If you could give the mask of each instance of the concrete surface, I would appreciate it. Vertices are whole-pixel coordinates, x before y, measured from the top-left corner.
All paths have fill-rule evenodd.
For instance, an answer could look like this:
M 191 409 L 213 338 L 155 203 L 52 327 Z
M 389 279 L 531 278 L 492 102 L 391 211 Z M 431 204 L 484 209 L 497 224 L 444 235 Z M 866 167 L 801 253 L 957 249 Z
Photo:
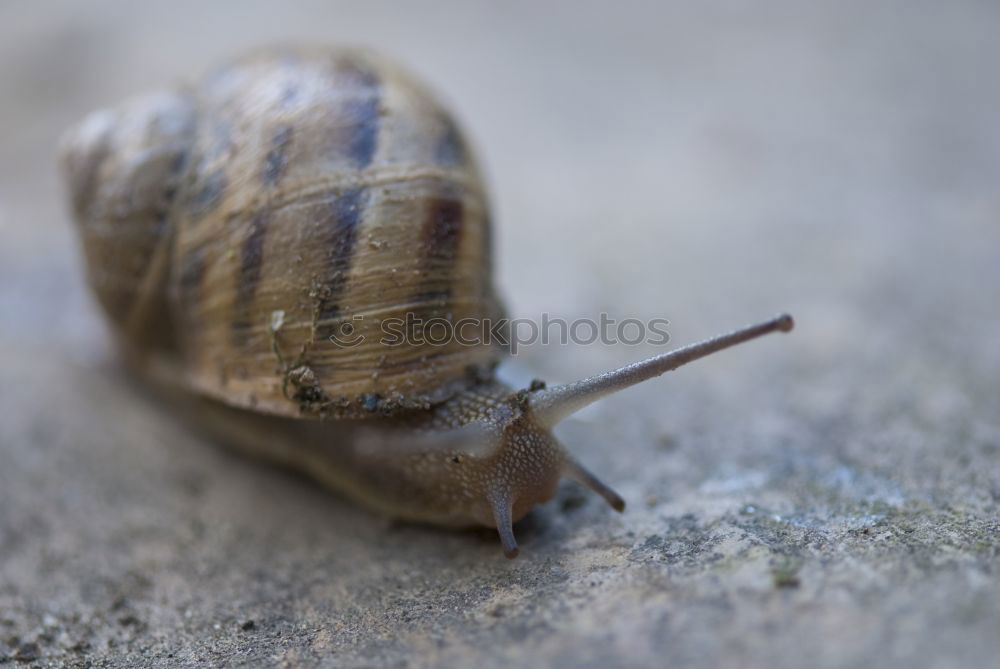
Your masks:
M 181 1 L 142 9 L 135 3 L 4 3 L 0 17 L 0 465 L 0 666 L 560 666 L 935 667 L 988 666 L 1000 652 L 1000 417 L 996 379 L 1000 373 L 1000 159 L 997 4 L 969 2 L 570 3 L 435 3 L 419 12 L 406 3 L 201 4 Z M 52 162 L 58 131 L 89 109 L 162 81 L 178 80 L 243 47 L 280 38 L 366 42 L 393 53 L 444 92 L 474 135 L 495 188 L 500 278 L 515 315 L 667 317 L 677 344 L 786 309 L 798 317 L 797 331 L 720 355 L 596 406 L 561 433 L 579 457 L 628 498 L 623 517 L 571 486 L 517 528 L 523 555 L 507 562 L 490 533 L 456 533 L 386 522 L 296 476 L 242 459 L 201 439 L 121 377 L 85 288 Z M 651 353 L 650 347 L 530 347 L 513 365 L 561 382 Z

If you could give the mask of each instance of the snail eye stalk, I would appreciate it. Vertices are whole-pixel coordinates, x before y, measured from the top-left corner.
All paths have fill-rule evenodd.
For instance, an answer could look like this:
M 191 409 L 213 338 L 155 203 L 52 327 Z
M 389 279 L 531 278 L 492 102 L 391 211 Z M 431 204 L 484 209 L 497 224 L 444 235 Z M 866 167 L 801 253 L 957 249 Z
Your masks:
M 541 425 L 551 428 L 567 417 L 598 400 L 619 391 L 678 368 L 703 357 L 773 332 L 790 332 L 795 325 L 791 315 L 782 314 L 772 319 L 698 342 L 654 357 L 572 383 L 557 386 L 532 393 L 528 401 L 534 419 Z

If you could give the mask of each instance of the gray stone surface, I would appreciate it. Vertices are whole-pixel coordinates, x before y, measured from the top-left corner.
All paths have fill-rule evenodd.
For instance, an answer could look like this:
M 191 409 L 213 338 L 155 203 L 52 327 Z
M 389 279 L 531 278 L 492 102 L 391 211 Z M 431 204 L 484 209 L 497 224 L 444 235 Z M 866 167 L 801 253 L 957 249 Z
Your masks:
M 999 10 L 992 2 L 790 2 L 628 3 L 439 3 L 418 11 L 405 4 L 284 3 L 270 7 L 174 2 L 152 10 L 133 3 L 7 3 L 0 11 L 0 415 L 0 662 L 15 666 L 713 666 L 986 667 L 1000 654 L 1000 417 L 996 379 L 1000 373 L 1000 137 Z M 499 273 L 515 316 L 668 317 L 676 344 L 786 309 L 799 319 L 796 332 L 723 354 L 597 405 L 560 433 L 576 454 L 626 497 L 631 507 L 620 517 L 572 486 L 517 527 L 523 555 L 507 562 L 490 533 L 457 533 L 387 522 L 294 475 L 242 459 L 197 436 L 121 376 L 84 286 L 53 165 L 57 132 L 86 111 L 158 82 L 180 79 L 247 45 L 288 37 L 370 43 L 396 55 L 446 93 L 477 140 L 493 184 L 499 222 Z M 644 347 L 529 347 L 511 366 L 561 382 L 651 353 Z

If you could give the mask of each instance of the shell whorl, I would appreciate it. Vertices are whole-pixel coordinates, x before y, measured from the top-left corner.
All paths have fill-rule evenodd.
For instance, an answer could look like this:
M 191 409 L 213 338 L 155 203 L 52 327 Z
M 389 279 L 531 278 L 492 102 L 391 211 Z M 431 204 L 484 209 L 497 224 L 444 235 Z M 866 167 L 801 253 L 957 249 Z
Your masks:
M 62 165 L 86 261 L 88 280 L 108 318 L 127 342 L 140 341 L 143 349 L 173 348 L 175 344 L 164 288 L 169 269 L 169 245 L 172 234 L 172 217 L 194 139 L 196 111 L 191 96 L 183 92 L 164 92 L 137 97 L 116 108 L 94 112 L 64 136 L 61 147 Z
M 160 95 L 185 106 L 189 121 L 169 143 L 145 129 L 154 125 L 148 104 L 90 118 L 67 140 L 66 160 L 75 206 L 92 278 L 115 266 L 108 280 L 94 283 L 103 305 L 133 348 L 157 354 L 167 351 L 189 385 L 230 404 L 283 415 L 314 414 L 351 417 L 428 407 L 487 377 L 504 351 L 489 344 L 413 342 L 386 346 L 386 319 L 499 319 L 504 313 L 492 282 L 489 204 L 468 146 L 452 119 L 424 88 L 395 66 L 367 52 L 320 49 L 260 51 L 215 71 L 189 94 Z M 134 160 L 123 157 L 122 146 L 137 154 L 149 145 L 170 156 L 157 159 L 175 171 L 157 181 L 169 191 L 130 209 L 128 226 L 142 242 L 132 247 L 118 234 L 125 224 L 109 224 L 108 192 L 132 189 Z M 118 256 L 127 256 L 128 272 L 118 270 Z M 128 138 L 108 146 L 107 135 Z M 130 299 L 111 299 L 119 291 Z

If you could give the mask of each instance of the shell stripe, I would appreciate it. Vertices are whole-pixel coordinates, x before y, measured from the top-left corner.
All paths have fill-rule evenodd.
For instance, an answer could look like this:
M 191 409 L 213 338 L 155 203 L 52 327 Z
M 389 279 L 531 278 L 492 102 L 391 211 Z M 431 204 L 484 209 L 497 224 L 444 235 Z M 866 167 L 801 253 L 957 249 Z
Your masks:
M 444 195 L 429 200 L 427 204 L 427 212 L 422 231 L 424 254 L 424 270 L 422 274 L 424 278 L 414 296 L 414 301 L 419 303 L 432 302 L 440 302 L 445 303 L 451 294 L 451 283 L 463 231 L 464 209 L 462 201 L 456 197 Z
M 193 248 L 191 252 L 178 259 L 180 266 L 178 281 L 179 298 L 182 303 L 191 304 L 196 300 L 196 296 L 201 289 L 206 270 L 204 254 L 204 248 Z
M 251 326 L 250 318 L 253 302 L 262 271 L 264 242 L 271 215 L 269 210 L 264 210 L 251 219 L 249 234 L 243 241 L 240 248 L 240 261 L 235 288 L 234 316 L 232 322 L 232 331 L 235 344 L 239 345 L 246 341 L 248 330 Z
M 434 148 L 434 159 L 436 164 L 445 167 L 459 167 L 468 164 L 469 160 L 468 150 L 455 122 L 447 115 L 443 115 L 442 121 L 444 129 Z
M 228 179 L 224 159 L 232 144 L 231 129 L 227 123 L 218 120 L 208 131 L 207 145 L 194 169 L 196 180 L 201 186 L 190 194 L 187 204 L 189 214 L 196 219 L 203 217 L 212 212 L 221 203 L 228 184 Z
M 288 160 L 287 156 L 293 137 L 293 128 L 289 125 L 282 125 L 275 132 L 271 140 L 271 147 L 265 157 L 262 173 L 263 184 L 268 187 L 274 186 L 278 184 L 285 172 Z
M 336 65 L 336 74 L 343 78 L 345 90 L 355 90 L 358 94 L 347 97 L 339 103 L 335 113 L 338 121 L 343 123 L 344 131 L 342 135 L 338 133 L 336 151 L 345 154 L 356 168 L 364 168 L 370 166 L 376 150 L 378 137 L 380 97 L 378 79 L 374 72 L 363 67 L 351 60 L 345 59 Z
M 365 169 L 372 163 L 378 143 L 380 95 L 378 78 L 373 71 L 348 58 L 337 62 L 334 73 L 342 79 L 345 90 L 356 90 L 356 95 L 348 96 L 338 103 L 335 113 L 337 120 L 342 126 L 342 132 L 337 133 L 336 142 L 332 149 L 335 154 L 346 156 L 356 169 Z M 341 301 L 348 284 L 350 269 L 353 259 L 358 227 L 361 223 L 368 198 L 368 189 L 362 185 L 346 189 L 334 195 L 322 226 L 330 231 L 327 243 L 329 262 L 324 275 L 320 292 L 317 319 L 323 321 L 339 318 L 342 308 Z
M 327 266 L 319 298 L 318 319 L 322 321 L 338 318 L 341 311 L 340 301 L 346 288 L 349 273 L 353 258 L 358 228 L 362 220 L 368 191 L 363 186 L 337 194 L 327 210 L 327 217 L 322 226 L 330 231 L 327 243 L 329 262 Z
M 164 199 L 156 213 L 159 223 L 164 224 L 169 220 L 173 207 L 178 195 L 181 180 L 188 163 L 191 151 L 186 145 L 177 148 L 172 158 L 164 189 Z
M 189 210 L 192 217 L 197 218 L 203 217 L 215 209 L 220 202 L 227 185 L 227 177 L 224 169 L 220 168 L 210 172 L 199 179 L 202 183 L 201 187 L 192 194 L 189 203 Z

